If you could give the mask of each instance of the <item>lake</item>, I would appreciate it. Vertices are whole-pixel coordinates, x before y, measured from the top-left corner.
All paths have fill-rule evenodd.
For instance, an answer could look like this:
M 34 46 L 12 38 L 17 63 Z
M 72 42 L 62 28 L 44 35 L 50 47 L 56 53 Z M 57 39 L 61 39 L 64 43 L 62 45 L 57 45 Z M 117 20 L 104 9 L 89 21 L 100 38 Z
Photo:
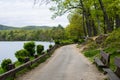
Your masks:
M 15 52 L 21 49 L 23 49 L 23 46 L 25 42 L 28 42 L 26 41 L 0 41 L 0 63 L 1 63 L 3 59 L 8 58 L 9 58 L 14 62 L 17 60 L 15 56 Z M 54 45 L 54 43 L 52 42 L 45 42 L 35 41 L 35 44 L 38 45 L 39 44 L 44 45 L 44 50 L 47 50 L 48 49 L 50 44 Z

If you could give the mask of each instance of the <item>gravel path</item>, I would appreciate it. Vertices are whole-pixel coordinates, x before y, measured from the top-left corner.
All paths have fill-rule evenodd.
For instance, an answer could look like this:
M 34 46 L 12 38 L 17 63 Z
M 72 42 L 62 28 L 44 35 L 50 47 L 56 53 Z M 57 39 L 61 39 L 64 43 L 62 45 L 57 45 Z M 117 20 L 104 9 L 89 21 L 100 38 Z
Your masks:
M 40 65 L 34 69 L 28 72 L 22 76 L 20 76 L 15 80 L 104 80 L 105 76 L 101 73 L 98 70 L 90 61 L 89 63 L 89 60 L 83 56 L 80 52 L 83 48 L 83 46 L 81 49 L 77 49 L 76 46 L 77 45 L 66 45 L 68 46 L 64 46 L 56 50 L 51 58 L 46 62 Z

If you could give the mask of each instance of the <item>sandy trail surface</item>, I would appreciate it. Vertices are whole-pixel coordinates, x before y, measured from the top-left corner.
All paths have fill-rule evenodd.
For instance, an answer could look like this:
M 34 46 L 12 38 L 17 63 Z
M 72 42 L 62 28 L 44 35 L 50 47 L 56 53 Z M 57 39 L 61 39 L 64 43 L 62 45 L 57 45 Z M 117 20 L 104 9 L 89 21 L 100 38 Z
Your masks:
M 81 50 L 82 50 L 84 46 L 79 49 L 75 47 L 77 46 L 74 44 L 72 45 L 70 45 L 64 46 L 56 50 L 50 59 L 44 63 L 39 65 L 39 66 L 23 75 L 18 77 L 16 80 L 104 80 L 105 76 L 100 72 L 98 70 L 95 65 L 92 64 L 87 58 L 82 55 L 84 54 L 81 54 Z

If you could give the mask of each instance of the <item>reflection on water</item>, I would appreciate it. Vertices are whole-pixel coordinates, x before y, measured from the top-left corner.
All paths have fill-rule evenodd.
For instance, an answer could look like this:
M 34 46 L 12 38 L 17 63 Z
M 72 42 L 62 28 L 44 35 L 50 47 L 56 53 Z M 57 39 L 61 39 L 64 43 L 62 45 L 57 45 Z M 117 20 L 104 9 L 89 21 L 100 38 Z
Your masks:
M 1 41 L 0 44 L 0 64 L 2 60 L 6 58 L 10 58 L 13 62 L 17 60 L 15 57 L 15 55 L 14 55 L 16 51 L 21 50 L 19 49 L 23 49 L 23 46 L 26 41 L 11 41 L 13 42 L 7 41 Z M 39 44 L 44 45 L 44 49 L 47 50 L 48 49 L 50 44 L 54 45 L 54 43 L 48 42 L 42 42 L 36 41 L 35 44 L 38 45 Z

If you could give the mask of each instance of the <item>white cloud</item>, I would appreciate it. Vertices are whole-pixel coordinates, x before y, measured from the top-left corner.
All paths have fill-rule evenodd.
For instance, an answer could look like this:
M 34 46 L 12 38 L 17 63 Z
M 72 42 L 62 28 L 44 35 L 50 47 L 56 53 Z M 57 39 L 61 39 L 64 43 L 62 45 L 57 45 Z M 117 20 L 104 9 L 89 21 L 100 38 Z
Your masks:
M 64 25 L 62 26 L 66 26 L 68 24 L 67 15 L 65 15 L 61 17 L 59 17 L 54 20 L 51 19 L 51 17 L 53 13 L 49 11 L 49 6 L 51 5 L 44 5 L 40 6 L 38 5 L 34 5 L 33 2 L 35 0 L 9 0 L 11 1 L 7 0 L 1 0 L 0 3 L 1 7 L 0 5 L 0 24 L 3 24 L 13 26 L 19 26 L 34 25 L 40 25 L 55 26 L 59 24 Z

